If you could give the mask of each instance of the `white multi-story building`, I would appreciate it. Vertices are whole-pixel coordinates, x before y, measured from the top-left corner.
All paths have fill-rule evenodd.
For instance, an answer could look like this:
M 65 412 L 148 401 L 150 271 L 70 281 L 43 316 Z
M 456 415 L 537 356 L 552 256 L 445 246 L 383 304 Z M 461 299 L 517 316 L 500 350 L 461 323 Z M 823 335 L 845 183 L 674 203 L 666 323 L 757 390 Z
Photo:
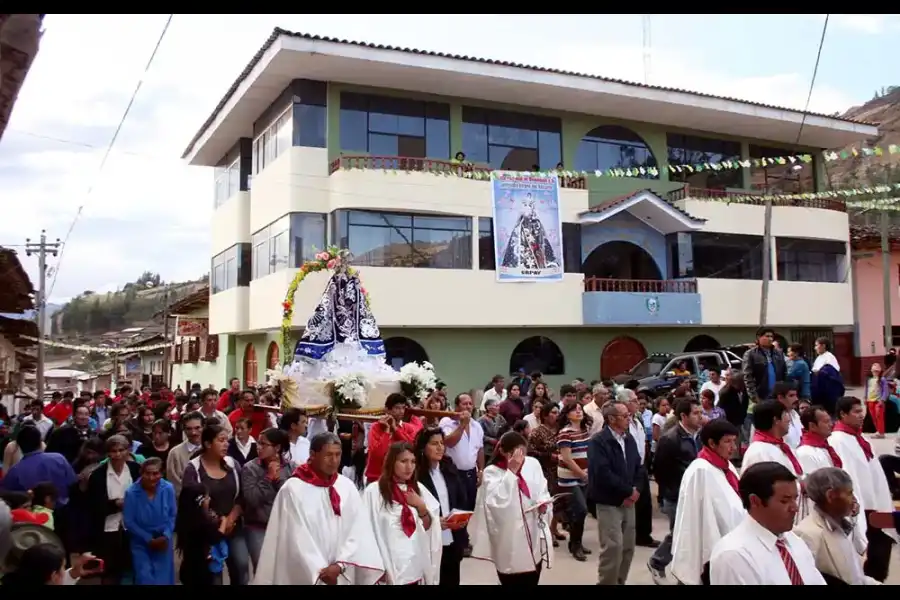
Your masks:
M 279 360 L 278 338 L 284 294 L 299 265 L 328 243 L 351 249 L 370 295 L 392 363 L 429 358 L 454 391 L 483 386 L 493 374 L 539 368 L 554 382 L 619 373 L 650 353 L 750 342 L 761 315 L 763 203 L 728 203 L 739 194 L 812 192 L 826 188 L 820 150 L 860 141 L 877 133 L 873 125 L 720 97 L 513 64 L 342 41 L 275 30 L 188 145 L 184 158 L 192 165 L 215 167 L 215 211 L 212 224 L 210 332 L 230 335 L 228 364 L 246 381 L 260 381 L 267 366 Z M 841 203 L 805 199 L 773 206 L 769 320 L 785 338 L 802 340 L 852 324 L 852 297 L 848 272 L 848 218 Z M 560 196 L 566 276 L 558 283 L 498 283 L 494 270 L 491 182 L 466 176 L 452 160 L 461 150 L 477 170 L 554 170 L 559 163 L 578 172 L 634 167 L 636 177 L 563 177 Z M 310 276 L 297 293 L 294 325 L 300 332 L 324 288 L 326 273 Z M 669 165 L 739 161 L 745 168 L 671 172 Z M 815 156 L 811 164 L 754 160 L 803 154 Z

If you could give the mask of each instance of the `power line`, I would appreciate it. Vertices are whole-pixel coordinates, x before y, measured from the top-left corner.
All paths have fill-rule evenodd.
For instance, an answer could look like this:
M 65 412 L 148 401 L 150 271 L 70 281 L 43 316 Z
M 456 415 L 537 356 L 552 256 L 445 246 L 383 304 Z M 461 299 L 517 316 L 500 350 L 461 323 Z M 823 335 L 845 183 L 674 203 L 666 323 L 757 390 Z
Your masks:
M 50 297 L 53 293 L 67 245 L 73 230 L 83 212 L 84 207 L 101 176 L 108 159 L 144 81 L 154 61 L 162 42 L 166 35 L 173 18 L 175 14 L 169 14 L 165 24 L 146 64 L 142 75 L 137 84 L 103 156 L 94 181 L 87 190 L 85 202 L 79 206 L 63 240 L 53 279 L 46 297 Z
M 799 144 L 800 140 L 807 116 L 816 79 L 828 26 L 830 14 L 826 14 L 817 52 L 816 59 L 811 79 L 807 98 L 796 140 L 795 145 Z

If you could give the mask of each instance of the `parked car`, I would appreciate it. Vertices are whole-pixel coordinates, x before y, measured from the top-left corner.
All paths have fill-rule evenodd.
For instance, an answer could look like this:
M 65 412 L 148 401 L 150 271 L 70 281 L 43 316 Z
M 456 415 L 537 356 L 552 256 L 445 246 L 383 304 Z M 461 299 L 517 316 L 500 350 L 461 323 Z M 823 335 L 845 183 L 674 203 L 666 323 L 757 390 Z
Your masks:
M 702 351 L 671 353 L 654 353 L 638 363 L 627 372 L 613 378 L 616 383 L 623 384 L 632 379 L 639 381 L 639 387 L 653 397 L 670 392 L 686 379 L 690 380 L 696 390 L 697 374 L 701 372 L 701 365 L 721 371 L 730 368 L 740 369 L 741 357 L 727 349 L 703 350 Z M 675 374 L 676 368 L 683 362 L 690 376 L 680 376 Z

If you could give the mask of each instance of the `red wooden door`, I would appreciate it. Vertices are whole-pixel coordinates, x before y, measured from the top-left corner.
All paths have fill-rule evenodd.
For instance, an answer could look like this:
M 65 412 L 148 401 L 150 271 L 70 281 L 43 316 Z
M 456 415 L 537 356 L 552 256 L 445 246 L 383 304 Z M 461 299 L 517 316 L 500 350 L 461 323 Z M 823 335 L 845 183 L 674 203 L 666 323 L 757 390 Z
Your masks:
M 635 339 L 627 336 L 623 336 L 610 341 L 603 350 L 601 357 L 600 371 L 602 379 L 611 378 L 627 371 L 640 361 L 647 357 L 647 352 L 641 343 Z

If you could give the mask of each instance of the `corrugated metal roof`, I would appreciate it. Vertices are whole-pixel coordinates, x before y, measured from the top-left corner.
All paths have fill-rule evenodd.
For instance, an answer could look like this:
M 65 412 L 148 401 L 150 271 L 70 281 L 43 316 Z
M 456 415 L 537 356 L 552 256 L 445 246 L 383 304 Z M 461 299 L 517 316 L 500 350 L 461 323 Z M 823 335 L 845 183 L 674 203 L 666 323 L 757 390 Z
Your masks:
M 248 76 L 264 55 L 281 35 L 302 39 L 351 45 L 370 49 L 394 51 L 429 56 L 518 68 L 527 70 L 579 77 L 630 86 L 668 92 L 691 94 L 697 96 L 741 103 L 759 107 L 801 113 L 799 110 L 736 98 L 693 91 L 684 89 L 652 85 L 596 75 L 484 58 L 407 48 L 349 40 L 290 31 L 275 27 L 271 35 L 253 57 L 234 82 L 208 118 L 190 142 L 182 157 L 186 157 L 199 139 L 211 125 L 241 84 Z M 807 112 L 806 115 L 839 120 L 856 124 L 872 125 L 868 122 L 821 113 Z

